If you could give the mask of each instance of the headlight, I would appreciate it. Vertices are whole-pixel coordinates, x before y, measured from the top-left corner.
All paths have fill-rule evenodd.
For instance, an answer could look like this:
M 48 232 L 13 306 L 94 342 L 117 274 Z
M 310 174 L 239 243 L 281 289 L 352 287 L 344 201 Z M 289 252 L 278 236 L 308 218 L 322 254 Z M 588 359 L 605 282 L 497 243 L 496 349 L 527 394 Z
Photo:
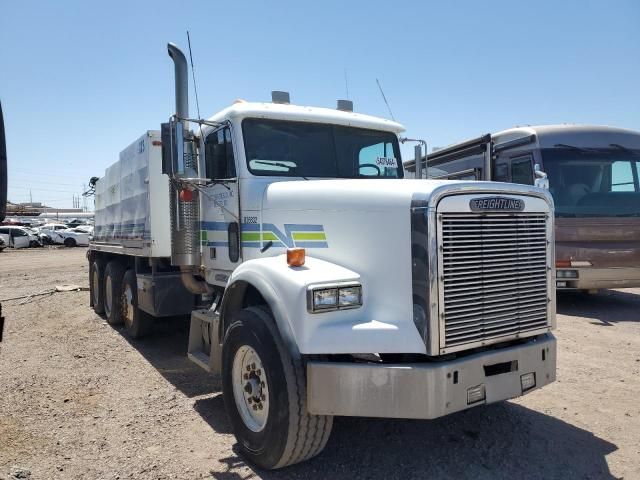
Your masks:
M 316 313 L 324 311 L 343 309 L 356 308 L 362 305 L 362 285 L 349 284 L 342 286 L 327 286 L 317 287 L 310 290 L 310 295 L 308 295 L 308 311 L 312 313 Z
M 321 290 L 313 290 L 313 310 L 320 310 L 336 308 L 337 304 L 337 289 L 325 289 Z
M 352 286 L 338 289 L 338 307 L 349 307 L 358 306 L 362 304 L 362 290 L 361 286 Z

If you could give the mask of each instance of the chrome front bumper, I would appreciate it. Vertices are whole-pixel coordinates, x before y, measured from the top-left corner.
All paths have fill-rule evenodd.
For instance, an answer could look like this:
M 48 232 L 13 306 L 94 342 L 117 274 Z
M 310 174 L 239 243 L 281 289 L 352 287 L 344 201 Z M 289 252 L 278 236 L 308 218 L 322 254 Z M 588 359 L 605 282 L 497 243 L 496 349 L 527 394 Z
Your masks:
M 556 341 L 554 336 L 548 332 L 525 344 L 473 354 L 456 360 L 430 363 L 395 364 L 313 362 L 307 363 L 307 381 L 308 411 L 313 414 L 372 417 L 431 419 L 483 404 L 487 404 L 519 396 L 553 382 L 556 377 Z M 468 404 L 468 389 L 484 385 L 486 400 Z M 521 384 L 521 375 L 535 372 L 536 386 L 523 392 Z
M 587 268 L 567 268 L 557 269 L 555 272 L 564 271 L 577 271 L 578 278 L 559 278 L 556 273 L 556 282 L 557 290 L 596 289 L 605 289 L 628 288 L 640 287 L 640 268 L 597 268 L 589 267 Z

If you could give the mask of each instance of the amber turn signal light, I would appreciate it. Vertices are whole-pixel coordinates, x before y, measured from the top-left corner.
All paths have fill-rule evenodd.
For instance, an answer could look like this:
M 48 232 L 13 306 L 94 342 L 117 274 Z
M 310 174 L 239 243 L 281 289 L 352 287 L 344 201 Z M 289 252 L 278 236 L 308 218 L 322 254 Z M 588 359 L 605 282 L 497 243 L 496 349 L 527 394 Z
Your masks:
M 305 264 L 305 248 L 288 248 L 287 251 L 287 264 L 292 267 L 299 267 Z

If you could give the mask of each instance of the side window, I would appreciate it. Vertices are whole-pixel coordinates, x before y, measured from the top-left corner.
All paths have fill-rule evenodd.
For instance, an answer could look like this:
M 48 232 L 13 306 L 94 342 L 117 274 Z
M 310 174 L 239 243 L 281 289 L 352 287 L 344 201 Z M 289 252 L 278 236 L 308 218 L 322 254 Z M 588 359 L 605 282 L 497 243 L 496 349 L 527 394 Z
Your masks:
M 533 176 L 533 169 L 530 155 L 525 157 L 516 158 L 511 161 L 511 180 L 513 183 L 533 185 L 534 181 Z
M 25 231 L 18 229 L 14 229 L 14 235 L 15 237 L 19 237 L 28 236 L 28 235 Z
M 0 234 L 9 234 L 9 229 L 5 228 L 0 228 Z
M 227 179 L 236 177 L 235 165 L 231 137 L 230 129 L 227 127 L 218 130 L 209 134 L 205 140 L 205 153 L 206 177 L 210 179 Z

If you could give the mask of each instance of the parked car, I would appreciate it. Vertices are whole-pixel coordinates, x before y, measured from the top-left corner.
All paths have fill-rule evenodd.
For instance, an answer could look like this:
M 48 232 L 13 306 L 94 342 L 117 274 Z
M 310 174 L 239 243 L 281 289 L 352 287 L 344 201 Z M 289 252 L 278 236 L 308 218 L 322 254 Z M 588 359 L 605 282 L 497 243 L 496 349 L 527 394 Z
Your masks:
M 38 229 L 40 238 L 43 244 L 64 244 L 64 239 L 59 234 L 59 232 L 70 228 L 66 225 L 62 224 L 54 224 L 50 223 L 42 226 Z
M 88 234 L 92 236 L 94 232 L 94 226 L 92 225 L 84 224 L 86 225 L 81 225 L 77 226 L 74 230 L 83 232 Z
M 65 245 L 66 247 L 85 246 L 89 246 L 90 235 L 85 231 L 81 230 L 77 228 L 72 228 L 74 229 L 59 230 L 55 233 L 61 238 L 61 241 L 56 241 L 56 243 L 60 243 Z
M 17 248 L 37 247 L 42 245 L 38 236 L 32 233 L 26 227 L 12 226 L 0 226 L 0 235 L 6 246 Z

